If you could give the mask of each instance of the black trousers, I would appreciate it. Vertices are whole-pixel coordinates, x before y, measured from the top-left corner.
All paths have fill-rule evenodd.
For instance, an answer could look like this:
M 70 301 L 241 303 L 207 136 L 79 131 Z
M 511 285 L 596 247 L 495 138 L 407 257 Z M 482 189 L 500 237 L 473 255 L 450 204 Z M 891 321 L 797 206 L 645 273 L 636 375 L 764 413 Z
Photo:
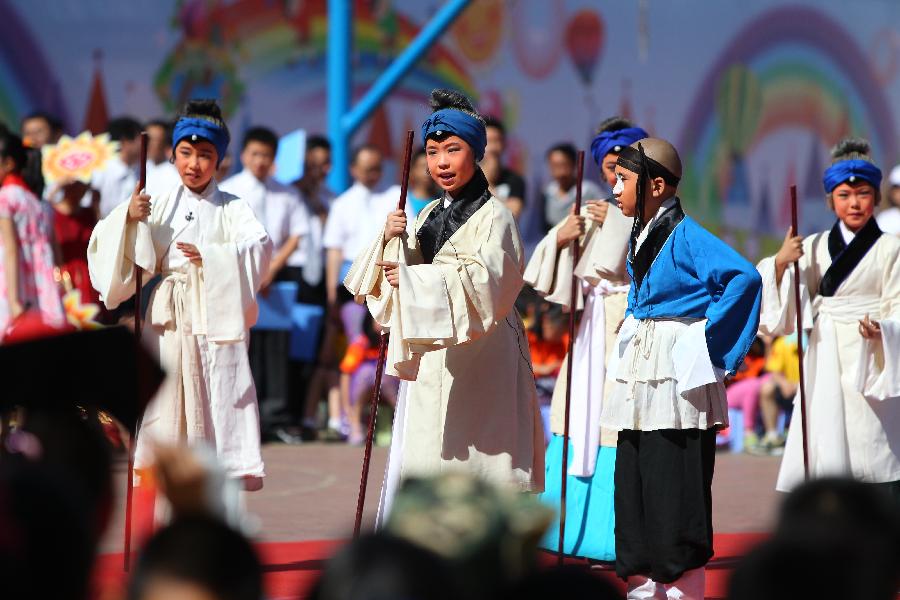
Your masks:
M 715 458 L 715 430 L 689 430 L 620 431 L 618 439 L 614 483 L 616 571 L 621 578 L 642 574 L 660 583 L 672 583 L 686 571 L 706 565 L 713 553 L 711 487 Z

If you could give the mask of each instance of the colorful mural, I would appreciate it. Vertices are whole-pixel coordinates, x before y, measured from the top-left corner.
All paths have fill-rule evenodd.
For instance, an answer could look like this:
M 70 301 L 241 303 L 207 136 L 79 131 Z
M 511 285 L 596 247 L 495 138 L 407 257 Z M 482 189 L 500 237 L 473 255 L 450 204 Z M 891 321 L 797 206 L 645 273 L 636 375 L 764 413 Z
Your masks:
M 788 219 L 787 188 L 796 183 L 802 197 L 801 220 L 804 231 L 827 226 L 832 217 L 823 204 L 820 179 L 832 144 L 847 133 L 868 136 L 885 171 L 900 158 L 897 127 L 900 98 L 900 3 L 881 0 L 855 0 L 850 20 L 846 0 L 756 0 L 742 4 L 687 0 L 679 2 L 614 3 L 591 0 L 475 0 L 437 45 L 415 66 L 354 140 L 376 143 L 391 156 L 400 146 L 406 128 L 415 128 L 427 113 L 427 95 L 433 87 L 455 87 L 475 97 L 483 111 L 502 117 L 508 126 L 508 163 L 523 171 L 529 186 L 523 232 L 536 236 L 540 213 L 540 190 L 546 180 L 545 150 L 563 140 L 587 149 L 598 122 L 613 114 L 626 114 L 653 133 L 674 140 L 686 166 L 681 194 L 690 212 L 753 257 L 783 235 Z M 172 113 L 187 97 L 216 96 L 222 101 L 236 135 L 252 124 L 266 124 L 283 134 L 299 128 L 312 132 L 325 131 L 327 0 L 159 0 L 124 4 L 108 0 L 74 3 L 69 0 L 0 0 L 0 119 L 14 125 L 25 111 L 42 107 L 65 117 L 71 134 L 82 131 L 82 116 L 131 113 L 144 119 Z M 444 0 L 354 0 L 353 95 L 359 99 Z M 598 171 L 589 164 L 588 175 L 598 179 Z

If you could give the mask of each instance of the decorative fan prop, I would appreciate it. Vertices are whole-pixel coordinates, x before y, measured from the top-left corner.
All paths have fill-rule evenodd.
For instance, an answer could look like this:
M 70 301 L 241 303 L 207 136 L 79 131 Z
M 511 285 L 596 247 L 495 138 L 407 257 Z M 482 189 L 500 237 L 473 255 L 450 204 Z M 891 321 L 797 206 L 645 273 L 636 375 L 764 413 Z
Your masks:
M 109 160 L 118 153 L 118 143 L 111 141 L 108 134 L 102 134 L 95 136 L 86 131 L 74 138 L 63 135 L 57 144 L 51 145 L 45 145 L 42 149 L 42 168 L 45 181 L 49 184 L 64 180 L 73 180 L 89 183 L 93 172 L 104 168 Z

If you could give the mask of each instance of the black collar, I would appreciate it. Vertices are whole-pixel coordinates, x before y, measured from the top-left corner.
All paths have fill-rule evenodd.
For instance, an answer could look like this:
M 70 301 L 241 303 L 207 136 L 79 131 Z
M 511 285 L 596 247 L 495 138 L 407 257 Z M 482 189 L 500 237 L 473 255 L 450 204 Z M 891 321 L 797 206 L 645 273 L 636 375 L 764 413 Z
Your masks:
M 430 264 L 443 246 L 467 220 L 491 198 L 491 194 L 488 188 L 488 183 L 481 169 L 477 167 L 474 175 L 455 195 L 448 207 L 444 208 L 444 196 L 430 212 L 416 234 L 421 251 L 426 264 Z
M 658 254 L 674 229 L 686 216 L 677 197 L 675 203 L 662 214 L 652 225 L 647 237 L 641 245 L 634 258 L 632 265 L 632 278 L 637 290 L 639 290 L 646 275 Z
M 828 297 L 833 296 L 841 284 L 852 272 L 882 234 L 874 216 L 857 232 L 849 246 L 844 240 L 839 221 L 834 224 L 828 236 L 828 248 L 832 261 L 831 265 L 825 273 L 821 281 L 818 292 L 821 296 Z

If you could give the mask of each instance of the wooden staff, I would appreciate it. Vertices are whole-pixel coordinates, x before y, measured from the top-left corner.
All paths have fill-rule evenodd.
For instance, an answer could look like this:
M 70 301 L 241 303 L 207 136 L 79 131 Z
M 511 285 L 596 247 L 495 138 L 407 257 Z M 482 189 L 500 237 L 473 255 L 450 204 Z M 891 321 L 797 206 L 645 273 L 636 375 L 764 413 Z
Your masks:
M 132 528 L 133 488 L 133 478 L 136 443 L 142 419 L 142 415 L 138 415 L 135 433 L 130 445 L 127 476 L 126 513 L 125 517 L 124 546 L 124 569 L 127 573 L 130 569 Z M 142 269 L 135 262 L 133 273 L 135 282 L 134 307 L 134 333 L 137 343 L 140 343 L 142 330 L 141 323 L 142 311 L 141 290 Z M 143 131 L 140 136 L 139 193 L 143 194 L 146 187 L 146 174 L 148 134 Z M 137 375 L 141 376 L 138 370 Z
M 802 344 L 803 336 L 803 312 L 801 302 L 800 280 L 801 274 L 798 260 L 793 263 L 794 273 L 794 294 L 796 318 L 796 326 L 798 353 L 799 379 L 798 391 L 800 399 L 800 409 L 803 455 L 805 481 L 809 479 L 809 467 L 808 436 L 806 410 L 806 400 L 803 357 L 804 353 Z M 797 189 L 793 184 L 790 188 L 791 201 L 792 234 L 798 236 L 798 222 Z
M 375 428 L 377 410 L 381 394 L 381 386 L 386 360 L 389 337 L 389 333 L 384 332 L 381 337 L 376 373 L 370 408 L 364 454 L 353 534 L 354 539 L 359 537 L 362 522 Z M 413 130 L 408 130 L 406 140 L 401 183 L 400 197 L 398 203 L 398 210 L 405 211 L 407 195 L 414 134 Z
M 566 515 L 567 480 L 571 393 L 572 387 L 574 341 L 576 333 L 576 319 L 579 282 L 573 272 L 571 279 L 569 326 L 569 336 L 567 346 L 567 365 L 562 460 L 561 469 L 560 518 L 557 558 L 559 566 L 563 564 L 564 558 L 564 546 Z M 579 151 L 577 156 L 576 195 L 574 207 L 574 213 L 577 217 L 581 212 L 582 196 L 582 187 L 584 167 L 584 151 Z M 580 237 L 573 240 L 571 244 L 573 259 L 573 271 L 580 259 Z

